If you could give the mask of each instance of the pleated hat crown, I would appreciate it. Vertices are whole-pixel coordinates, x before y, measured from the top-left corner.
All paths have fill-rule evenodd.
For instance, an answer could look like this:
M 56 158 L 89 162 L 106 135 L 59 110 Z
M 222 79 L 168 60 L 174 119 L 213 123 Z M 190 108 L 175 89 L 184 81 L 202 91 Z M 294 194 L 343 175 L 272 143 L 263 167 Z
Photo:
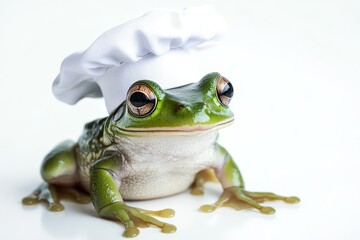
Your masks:
M 70 55 L 62 61 L 60 72 L 53 83 L 52 89 L 56 98 L 68 104 L 75 104 L 81 99 L 87 97 L 104 97 L 109 114 L 125 100 L 128 88 L 135 82 L 139 80 L 152 80 L 158 83 L 164 89 L 178 86 L 197 81 L 202 77 L 195 60 L 192 55 L 192 49 L 206 46 L 207 44 L 218 40 L 227 27 L 225 21 L 213 7 L 190 7 L 183 10 L 165 9 L 154 10 L 136 19 L 131 20 L 107 31 L 97 38 L 89 48 L 82 52 L 77 52 Z

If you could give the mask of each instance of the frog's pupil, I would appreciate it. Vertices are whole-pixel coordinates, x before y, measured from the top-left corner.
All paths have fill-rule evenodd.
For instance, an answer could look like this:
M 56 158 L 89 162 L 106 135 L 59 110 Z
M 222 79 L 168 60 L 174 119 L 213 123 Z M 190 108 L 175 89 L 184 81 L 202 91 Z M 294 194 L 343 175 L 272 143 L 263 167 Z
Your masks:
M 229 81 L 228 84 L 227 82 L 225 86 L 224 86 L 222 95 L 223 95 L 229 98 L 232 98 L 233 94 L 233 87 L 231 83 Z
M 154 103 L 155 99 L 149 99 L 144 93 L 140 92 L 135 92 L 131 95 L 130 100 L 131 104 L 136 107 L 141 107 L 149 103 Z

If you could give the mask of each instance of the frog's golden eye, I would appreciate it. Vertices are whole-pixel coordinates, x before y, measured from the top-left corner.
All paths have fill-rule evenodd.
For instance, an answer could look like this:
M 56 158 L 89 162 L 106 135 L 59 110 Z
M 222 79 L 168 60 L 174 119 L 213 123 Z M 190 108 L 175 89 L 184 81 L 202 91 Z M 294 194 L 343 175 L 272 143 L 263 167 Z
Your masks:
M 222 76 L 219 76 L 217 83 L 216 89 L 218 98 L 220 102 L 223 106 L 228 107 L 230 102 L 233 95 L 233 87 L 229 80 Z
M 152 113 L 156 106 L 157 100 L 156 96 L 153 91 L 149 86 L 145 84 L 140 83 L 132 86 L 129 90 L 127 96 L 127 104 L 130 111 L 134 116 L 139 117 L 143 117 L 147 116 Z

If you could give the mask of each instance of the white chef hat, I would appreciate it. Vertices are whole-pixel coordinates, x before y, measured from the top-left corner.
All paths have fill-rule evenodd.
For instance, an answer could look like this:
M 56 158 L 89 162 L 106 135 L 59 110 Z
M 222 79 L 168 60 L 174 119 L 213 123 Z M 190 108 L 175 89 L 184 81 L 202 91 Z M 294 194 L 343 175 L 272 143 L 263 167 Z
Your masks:
M 138 18 L 129 21 L 105 32 L 87 49 L 83 52 L 73 53 L 63 60 L 59 74 L 53 83 L 52 90 L 57 99 L 69 104 L 74 104 L 84 97 L 104 97 L 108 112 L 112 111 L 125 100 L 127 90 L 135 81 L 145 79 L 155 81 L 164 89 L 198 81 L 201 77 L 196 62 L 189 52 L 191 48 L 201 46 L 210 41 L 216 40 L 226 30 L 226 23 L 213 7 L 190 7 L 183 10 L 166 9 L 154 10 Z

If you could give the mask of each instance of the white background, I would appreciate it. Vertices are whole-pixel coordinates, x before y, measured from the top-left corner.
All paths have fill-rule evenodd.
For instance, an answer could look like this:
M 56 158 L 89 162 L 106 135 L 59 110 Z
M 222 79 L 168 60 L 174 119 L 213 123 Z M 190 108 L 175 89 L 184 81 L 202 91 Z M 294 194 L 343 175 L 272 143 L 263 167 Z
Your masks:
M 220 72 L 232 81 L 236 92 L 231 105 L 236 117 L 235 125 L 223 130 L 220 141 L 231 152 L 243 174 L 249 190 L 265 190 L 287 195 L 298 195 L 302 201 L 298 206 L 289 206 L 280 202 L 268 203 L 278 209 L 274 216 L 264 216 L 255 211 L 247 210 L 239 212 L 224 208 L 208 215 L 197 210 L 200 205 L 215 201 L 221 190 L 218 185 L 210 185 L 204 197 L 194 197 L 187 192 L 171 197 L 149 201 L 130 203 L 136 206 L 153 209 L 170 207 L 176 210 L 176 216 L 168 221 L 178 226 L 176 234 L 164 235 L 157 228 L 143 229 L 137 239 L 227 239 L 360 239 L 360 98 L 360 6 L 358 1 L 305 0 L 301 1 L 170 1 L 133 1 L 111 0 L 98 1 L 30 0 L 0 0 L 0 107 L 1 111 L 0 150 L 1 154 L 0 181 L 1 196 L 0 205 L 0 239 L 121 239 L 123 228 L 117 223 L 98 218 L 91 204 L 83 206 L 65 202 L 65 211 L 61 213 L 49 213 L 44 206 L 23 207 L 20 200 L 41 182 L 39 169 L 43 156 L 62 139 L 76 139 L 81 134 L 83 123 L 106 115 L 103 99 L 87 99 L 74 106 L 65 105 L 54 98 L 51 91 L 51 84 L 58 72 L 62 59 L 72 52 L 86 48 L 104 31 L 131 18 L 136 17 L 155 7 L 172 7 L 181 8 L 190 5 L 214 4 L 227 20 L 230 28 L 221 45 L 208 51 L 203 57 L 204 70 Z

